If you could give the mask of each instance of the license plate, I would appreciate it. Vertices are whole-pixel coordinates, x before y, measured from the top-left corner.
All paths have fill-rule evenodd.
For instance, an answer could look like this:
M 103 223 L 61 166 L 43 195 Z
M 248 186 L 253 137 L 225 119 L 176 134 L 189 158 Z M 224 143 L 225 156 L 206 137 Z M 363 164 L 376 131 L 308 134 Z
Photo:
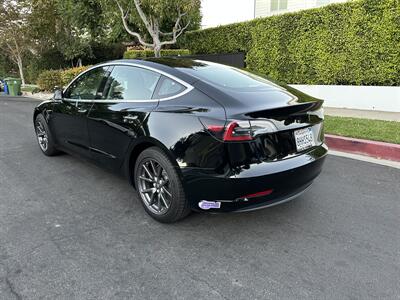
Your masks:
M 296 144 L 297 151 L 302 151 L 312 147 L 315 146 L 315 142 L 312 129 L 309 127 L 307 128 L 294 131 L 294 133 Z

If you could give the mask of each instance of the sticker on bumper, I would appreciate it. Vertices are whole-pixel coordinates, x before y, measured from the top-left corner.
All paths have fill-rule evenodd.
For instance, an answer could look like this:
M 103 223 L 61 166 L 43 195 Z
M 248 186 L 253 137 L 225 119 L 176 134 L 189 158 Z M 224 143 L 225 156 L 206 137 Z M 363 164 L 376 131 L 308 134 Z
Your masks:
M 221 206 L 221 202 L 208 201 L 204 200 L 198 203 L 199 207 L 204 210 L 215 209 L 219 209 Z

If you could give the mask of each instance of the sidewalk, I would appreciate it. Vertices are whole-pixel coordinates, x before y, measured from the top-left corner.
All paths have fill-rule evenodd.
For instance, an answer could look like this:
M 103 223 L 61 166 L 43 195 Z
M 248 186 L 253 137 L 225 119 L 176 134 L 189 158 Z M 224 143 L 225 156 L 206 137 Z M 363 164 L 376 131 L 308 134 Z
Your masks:
M 35 93 L 27 92 L 23 92 L 22 95 L 22 97 L 32 98 L 36 100 L 42 100 L 42 101 L 51 99 L 53 97 L 53 93 L 43 92 Z
M 0 92 L 0 96 L 1 98 L 14 99 L 20 101 L 43 101 L 48 100 L 52 98 L 53 94 L 47 93 L 37 93 L 33 94 L 29 92 L 23 92 L 22 95 L 18 96 L 11 96 L 2 92 Z
M 347 117 L 360 118 L 371 119 L 391 121 L 395 121 L 400 122 L 400 113 L 398 112 L 390 112 L 374 111 L 360 110 L 340 108 L 334 108 L 324 107 L 325 114 L 331 116 Z

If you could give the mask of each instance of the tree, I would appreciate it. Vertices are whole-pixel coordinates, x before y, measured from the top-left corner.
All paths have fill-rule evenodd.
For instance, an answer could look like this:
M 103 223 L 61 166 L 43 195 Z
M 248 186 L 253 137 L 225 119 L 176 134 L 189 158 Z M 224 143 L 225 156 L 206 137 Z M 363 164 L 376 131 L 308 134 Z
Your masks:
M 101 39 L 104 35 L 104 31 L 103 20 L 104 20 L 102 7 L 99 0 L 56 0 L 58 13 L 59 12 L 60 17 L 59 18 L 62 23 L 62 29 L 59 33 L 58 44 L 58 48 L 64 55 L 66 59 L 72 61 L 76 60 L 76 65 L 81 65 L 82 61 L 82 58 L 89 58 L 93 56 L 91 44 L 95 41 Z
M 9 58 L 9 57 L 5 55 L 0 50 L 0 78 L 3 78 L 13 73 L 13 63 Z
M 30 50 L 27 35 L 29 28 L 27 24 L 27 17 L 30 12 L 29 1 L 0 0 L 0 46 L 3 51 L 8 54 L 9 59 L 17 65 L 22 82 L 22 85 L 25 85 L 25 81 L 23 65 L 23 57 L 25 52 Z
M 105 33 L 105 18 L 102 5 L 101 0 L 30 0 L 32 3 L 32 10 L 28 20 L 31 29 L 30 36 L 35 45 L 35 49 L 39 57 L 50 50 L 56 50 L 63 54 L 65 60 L 69 61 L 73 65 L 79 65 L 82 59 L 87 59 L 92 57 L 93 53 L 92 45 L 104 39 Z
M 180 35 L 192 24 L 197 28 L 200 21 L 200 0 L 139 0 L 125 1 L 125 7 L 121 0 L 115 0 L 119 10 L 125 30 L 132 36 L 136 37 L 140 44 L 145 47 L 153 49 L 156 57 L 160 57 L 160 51 L 163 46 L 175 44 Z M 129 22 L 134 20 L 139 30 L 132 30 Z M 137 20 L 141 20 L 141 24 L 137 25 Z M 151 42 L 147 41 L 150 37 Z

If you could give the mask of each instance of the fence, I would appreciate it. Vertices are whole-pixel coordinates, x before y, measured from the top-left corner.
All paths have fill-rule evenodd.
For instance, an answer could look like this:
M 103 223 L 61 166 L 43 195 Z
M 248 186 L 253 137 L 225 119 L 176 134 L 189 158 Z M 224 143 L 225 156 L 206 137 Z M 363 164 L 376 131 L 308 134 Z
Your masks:
M 186 58 L 191 58 L 195 59 L 208 61 L 227 65 L 239 68 L 243 68 L 246 66 L 245 63 L 245 53 L 238 52 L 240 53 L 220 54 L 203 54 L 184 56 Z

